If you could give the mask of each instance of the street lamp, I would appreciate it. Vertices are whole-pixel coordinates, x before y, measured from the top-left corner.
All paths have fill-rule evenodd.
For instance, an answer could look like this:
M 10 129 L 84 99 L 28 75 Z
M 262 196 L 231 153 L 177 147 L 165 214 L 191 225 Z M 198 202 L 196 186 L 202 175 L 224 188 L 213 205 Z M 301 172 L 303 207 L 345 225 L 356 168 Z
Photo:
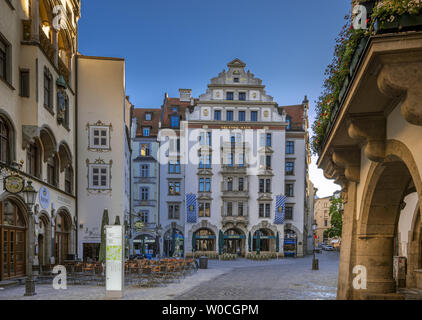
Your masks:
M 312 270 L 319 270 L 319 263 L 318 259 L 315 258 L 315 238 L 317 226 L 316 221 L 314 221 L 314 223 L 312 225 L 313 234 L 314 240 L 313 253 L 312 266 Z
M 29 255 L 28 253 L 29 260 L 27 264 L 27 274 L 25 286 L 25 296 L 32 296 L 36 295 L 35 288 L 35 282 L 33 278 L 32 268 L 33 260 L 33 248 L 32 248 L 34 241 L 34 235 L 35 231 L 34 229 L 35 223 L 34 225 L 33 205 L 34 207 L 37 192 L 32 185 L 32 181 L 28 180 L 23 190 L 24 199 L 28 208 L 29 218 L 29 244 L 30 242 L 29 250 Z
M 35 203 L 36 196 L 37 192 L 32 185 L 32 181 L 29 180 L 23 190 L 24 198 L 27 205 L 31 210 L 31 214 L 32 212 L 32 208 Z

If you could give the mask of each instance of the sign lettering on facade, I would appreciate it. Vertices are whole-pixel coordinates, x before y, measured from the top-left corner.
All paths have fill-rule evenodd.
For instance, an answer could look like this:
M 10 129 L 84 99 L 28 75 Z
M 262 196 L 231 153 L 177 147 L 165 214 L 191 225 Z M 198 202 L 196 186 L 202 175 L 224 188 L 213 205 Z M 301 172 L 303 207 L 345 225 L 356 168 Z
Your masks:
M 45 187 L 44 186 L 40 188 L 39 193 L 39 200 L 40 204 L 43 209 L 47 209 L 49 205 L 50 201 L 50 195 L 49 190 Z

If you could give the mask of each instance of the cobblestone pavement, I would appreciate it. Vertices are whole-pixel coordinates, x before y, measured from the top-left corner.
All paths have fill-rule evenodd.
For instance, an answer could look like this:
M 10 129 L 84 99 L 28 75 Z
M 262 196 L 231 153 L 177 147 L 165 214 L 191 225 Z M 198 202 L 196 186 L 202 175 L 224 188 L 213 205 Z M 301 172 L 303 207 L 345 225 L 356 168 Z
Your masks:
M 319 260 L 319 270 L 315 271 L 311 271 L 312 261 L 312 257 L 308 257 L 295 259 L 284 259 L 270 262 L 265 265 L 259 262 L 255 262 L 243 263 L 240 261 L 225 273 L 209 281 L 205 282 L 182 294 L 178 295 L 175 299 L 186 300 L 245 300 L 280 300 L 303 299 L 307 300 L 332 299 L 336 299 L 339 253 L 337 252 L 325 252 L 316 255 Z M 210 268 L 224 268 L 220 262 L 211 262 Z
M 208 300 L 265 299 L 336 299 L 336 292 L 339 254 L 335 252 L 325 252 L 317 255 L 321 269 L 317 271 L 311 271 L 312 257 L 299 258 L 295 259 L 290 258 L 258 262 L 241 259 L 234 261 L 209 261 L 208 269 L 202 270 L 177 282 L 165 286 L 152 288 L 139 288 L 129 287 L 125 289 L 124 299 L 133 300 L 168 300 L 172 299 L 185 300 L 204 299 Z M 51 285 L 36 285 L 37 295 L 32 297 L 24 297 L 25 286 L 21 286 L 0 290 L 0 300 L 100 300 L 105 298 L 105 288 L 96 286 L 83 286 L 69 285 L 67 290 L 54 290 Z

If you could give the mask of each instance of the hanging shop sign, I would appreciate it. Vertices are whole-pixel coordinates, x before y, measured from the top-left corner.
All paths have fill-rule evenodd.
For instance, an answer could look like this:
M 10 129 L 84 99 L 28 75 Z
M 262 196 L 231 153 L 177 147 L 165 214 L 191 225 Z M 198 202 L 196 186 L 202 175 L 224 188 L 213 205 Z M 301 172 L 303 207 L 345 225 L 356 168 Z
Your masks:
M 214 235 L 198 235 L 197 234 L 196 239 L 216 239 L 216 236 Z
M 246 239 L 246 236 L 244 235 L 224 235 L 224 239 Z
M 10 175 L 4 179 L 4 189 L 9 192 L 15 194 L 16 194 L 22 191 L 24 187 L 24 180 L 22 177 L 15 175 Z
M 273 236 L 260 236 L 261 241 L 262 240 L 267 239 L 274 239 L 277 237 Z M 252 238 L 256 239 L 258 237 L 255 236 Z
M 45 187 L 44 186 L 40 188 L 39 193 L 39 200 L 40 204 L 43 209 L 47 209 L 50 203 L 50 195 L 49 190 Z

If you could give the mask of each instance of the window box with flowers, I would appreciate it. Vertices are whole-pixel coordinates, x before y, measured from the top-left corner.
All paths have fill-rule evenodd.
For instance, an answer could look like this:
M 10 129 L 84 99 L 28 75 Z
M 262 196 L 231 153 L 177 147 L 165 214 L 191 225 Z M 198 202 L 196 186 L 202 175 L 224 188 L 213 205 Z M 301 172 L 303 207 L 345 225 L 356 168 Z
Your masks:
M 374 22 L 373 29 L 376 33 L 384 33 L 398 31 L 404 31 L 409 28 L 413 30 L 417 27 L 422 27 L 422 0 L 386 0 L 382 1 L 378 1 L 374 7 L 372 15 L 372 18 Z
M 312 126 L 314 134 L 312 140 L 312 151 L 319 155 L 334 123 L 337 115 L 341 108 L 342 102 L 347 94 L 347 90 L 353 81 L 353 78 L 366 47 L 371 36 L 380 33 L 392 32 L 390 31 L 422 30 L 422 0 L 398 0 L 364 1 L 359 2 L 367 8 L 368 16 L 367 22 L 368 26 L 368 30 L 354 30 L 350 23 L 350 17 L 346 16 L 347 23 L 343 28 L 336 40 L 336 44 L 332 63 L 327 68 L 325 72 L 326 78 L 323 85 L 323 92 L 316 102 L 316 112 L 317 116 Z

